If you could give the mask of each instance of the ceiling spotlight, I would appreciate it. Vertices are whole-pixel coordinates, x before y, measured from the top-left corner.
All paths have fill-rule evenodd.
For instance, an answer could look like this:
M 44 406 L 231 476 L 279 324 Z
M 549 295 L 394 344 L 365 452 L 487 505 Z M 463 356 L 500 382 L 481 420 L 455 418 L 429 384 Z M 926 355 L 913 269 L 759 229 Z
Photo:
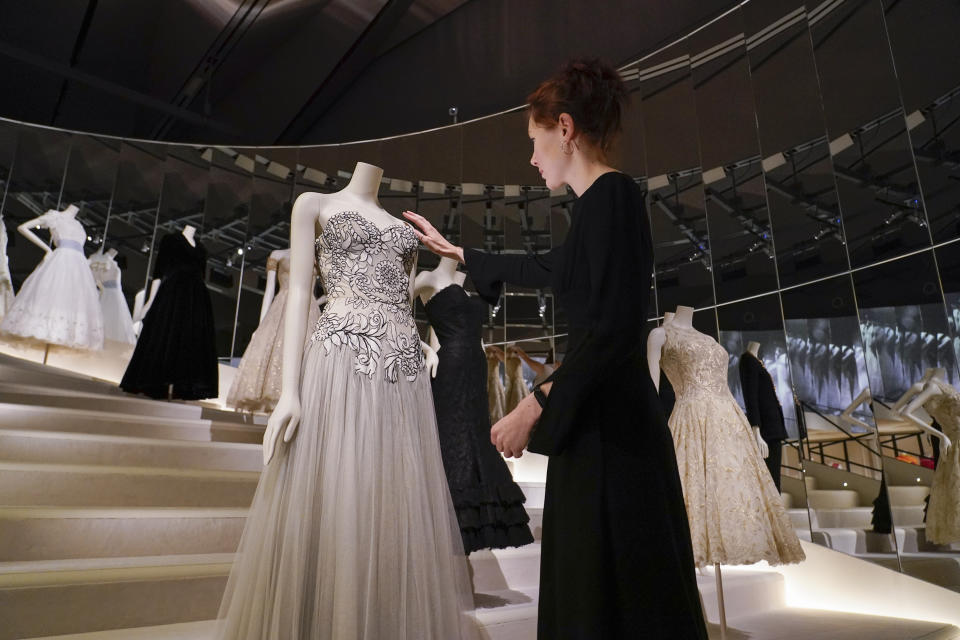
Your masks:
M 242 256 L 244 253 L 244 249 L 242 248 L 238 248 L 237 251 L 237 255 Z

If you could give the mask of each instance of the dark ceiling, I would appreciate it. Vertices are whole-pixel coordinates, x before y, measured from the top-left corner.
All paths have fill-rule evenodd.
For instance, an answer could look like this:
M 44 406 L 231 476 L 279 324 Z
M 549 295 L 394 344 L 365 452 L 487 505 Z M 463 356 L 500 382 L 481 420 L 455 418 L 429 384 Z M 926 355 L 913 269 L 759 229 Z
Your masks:
M 59 127 L 150 139 L 253 144 L 336 142 L 390 135 L 449 124 L 448 106 L 458 106 L 461 119 L 477 117 L 521 104 L 528 89 L 571 55 L 596 54 L 619 65 L 650 50 L 735 4 L 732 0 L 676 0 L 670 3 L 630 0 L 220 0 L 6 0 L 0 3 L 0 116 Z

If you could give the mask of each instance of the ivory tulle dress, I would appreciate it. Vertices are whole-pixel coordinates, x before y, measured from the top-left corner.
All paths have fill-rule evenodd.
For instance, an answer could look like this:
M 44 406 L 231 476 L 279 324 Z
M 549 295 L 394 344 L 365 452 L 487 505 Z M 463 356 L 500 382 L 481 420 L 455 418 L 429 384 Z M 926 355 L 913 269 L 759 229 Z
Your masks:
M 931 397 L 924 405 L 924 409 L 940 424 L 943 431 L 951 441 L 951 446 L 945 450 L 941 450 L 930 491 L 930 496 L 926 519 L 926 539 L 937 544 L 949 544 L 960 540 L 960 392 L 942 381 L 934 380 L 942 392 Z
M 102 349 L 104 336 L 103 319 L 97 288 L 83 250 L 87 235 L 81 223 L 71 215 L 57 211 L 49 211 L 37 219 L 37 224 L 50 230 L 54 248 L 28 276 L 0 324 L 0 331 L 26 339 L 79 349 L 94 350 Z
M 88 260 L 96 282 L 101 286 L 99 298 L 104 322 L 104 335 L 105 339 L 132 345 L 136 343 L 136 336 L 134 332 L 132 317 L 121 287 L 121 270 L 113 257 L 107 254 L 97 253 Z
M 381 229 L 356 212 L 339 212 L 328 221 L 316 243 L 317 259 L 328 301 L 305 352 L 301 377 L 301 422 L 290 444 L 281 443 L 260 478 L 221 607 L 218 640 L 456 640 L 476 637 L 470 579 L 441 459 L 429 377 L 423 369 L 423 355 L 409 297 L 409 274 L 415 262 L 418 240 L 410 226 L 400 223 Z
M 278 401 L 281 389 L 283 332 L 290 264 L 289 255 L 283 255 L 280 259 L 268 258 L 267 271 L 275 270 L 280 289 L 272 301 L 266 314 L 248 344 L 229 392 L 226 404 L 239 410 L 271 412 Z M 311 300 L 307 319 L 308 337 L 312 334 L 320 314 L 319 305 Z
M 780 496 L 760 454 L 750 424 L 727 387 L 728 354 L 714 339 L 698 331 L 668 323 L 664 326 L 666 337 L 662 352 L 661 365 L 675 391 L 676 401 L 668 422 L 673 438 L 688 518 L 696 566 L 701 567 L 717 563 L 731 565 L 750 564 L 763 560 L 775 565 L 802 561 L 805 556 L 786 513 Z
M 8 240 L 5 225 L 1 216 L 0 218 L 0 320 L 2 320 L 8 309 L 12 306 L 14 298 L 14 293 L 9 266 L 7 251 Z

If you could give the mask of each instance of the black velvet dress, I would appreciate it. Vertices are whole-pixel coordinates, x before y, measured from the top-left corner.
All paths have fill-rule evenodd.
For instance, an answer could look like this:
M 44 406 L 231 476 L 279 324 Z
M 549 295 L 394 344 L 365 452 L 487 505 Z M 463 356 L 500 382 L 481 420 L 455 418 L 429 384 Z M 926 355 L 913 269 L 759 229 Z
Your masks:
M 432 383 L 442 458 L 466 553 L 487 548 L 517 547 L 534 541 L 528 525 L 529 517 L 523 506 L 524 494 L 512 479 L 509 469 L 491 441 L 487 391 L 487 361 L 481 346 L 482 324 L 486 314 L 486 303 L 470 298 L 461 286 L 453 284 L 436 293 L 425 305 L 427 315 L 440 343 L 437 374 Z
M 162 280 L 156 297 L 143 321 L 141 334 L 119 387 L 130 393 L 142 393 L 154 398 L 167 398 L 169 386 L 173 384 L 172 397 L 179 399 L 198 399 L 218 397 L 218 371 L 212 303 L 204 281 L 207 252 L 199 240 L 194 248 L 181 233 L 170 233 L 161 240 L 153 277 Z
M 626 175 L 611 172 L 596 179 L 575 204 L 571 229 L 563 246 L 535 256 L 496 255 L 465 249 L 466 266 L 481 295 L 490 302 L 497 298 L 503 281 L 533 288 L 550 287 L 569 320 L 568 348 L 562 365 L 550 376 L 553 386 L 527 449 L 549 456 L 543 526 L 538 628 L 539 640 L 653 639 L 706 640 L 707 634 L 700 604 L 687 519 L 672 439 L 645 361 L 645 332 L 653 259 L 649 225 L 641 189 Z

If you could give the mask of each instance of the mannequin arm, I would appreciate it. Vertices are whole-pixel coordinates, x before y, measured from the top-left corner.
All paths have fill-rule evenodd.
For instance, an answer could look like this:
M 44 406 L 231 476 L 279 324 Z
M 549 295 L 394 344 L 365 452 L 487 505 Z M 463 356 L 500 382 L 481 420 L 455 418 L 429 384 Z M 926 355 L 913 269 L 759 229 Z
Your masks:
M 267 280 L 260 313 L 259 321 L 262 322 L 267 313 L 275 295 L 276 289 L 276 279 L 277 275 L 275 270 L 269 270 L 267 273 Z
M 289 289 L 286 302 L 287 306 L 283 326 L 282 377 L 280 398 L 268 421 L 263 443 L 264 464 L 268 463 L 274 454 L 278 437 L 282 431 L 285 443 L 292 440 L 300 420 L 300 375 L 309 306 L 312 296 L 314 263 L 313 248 L 316 219 L 323 202 L 322 194 L 307 192 L 299 196 L 292 207 L 290 231 L 291 244 Z
M 913 398 L 923 390 L 924 386 L 924 382 L 918 382 L 911 386 L 896 402 L 891 408 L 892 413 L 900 413 L 907 404 Z
M 927 383 L 920 394 L 916 396 L 900 414 L 913 423 L 926 433 L 941 440 L 941 446 L 945 448 L 950 446 L 951 442 L 945 434 L 935 429 L 914 413 L 925 404 L 929 399 L 938 394 L 942 393 L 941 389 L 934 383 Z
M 440 344 L 433 327 L 430 327 L 428 333 L 428 343 L 431 349 L 436 352 L 440 350 Z
M 25 237 L 32 243 L 43 250 L 47 256 L 52 252 L 51 247 L 47 244 L 33 232 L 33 228 L 40 224 L 42 216 L 23 223 L 17 227 L 18 232 Z
M 135 322 L 140 322 L 147 314 L 155 299 L 161 283 L 161 279 L 154 279 L 151 284 L 149 296 L 144 304 L 143 300 L 145 296 L 145 290 L 142 290 L 136 294 L 134 308 L 133 318 Z
M 765 459 L 769 457 L 769 447 L 765 440 L 761 436 L 760 428 L 755 426 L 756 427 L 752 427 L 754 433 L 754 437 L 761 455 L 761 457 Z
M 662 349 L 665 342 L 665 331 L 661 328 L 656 328 L 650 332 L 647 342 L 647 358 L 650 375 L 657 391 L 659 392 L 660 372 L 660 362 Z
M 423 352 L 424 362 L 424 368 L 429 371 L 431 378 L 435 378 L 437 372 L 439 361 L 436 351 L 428 344 L 422 341 L 421 342 L 421 347 Z
M 545 372 L 545 365 L 542 363 L 533 359 L 522 349 L 514 345 L 510 346 L 507 352 L 511 352 L 520 358 L 534 373 L 536 378 L 540 376 Z

